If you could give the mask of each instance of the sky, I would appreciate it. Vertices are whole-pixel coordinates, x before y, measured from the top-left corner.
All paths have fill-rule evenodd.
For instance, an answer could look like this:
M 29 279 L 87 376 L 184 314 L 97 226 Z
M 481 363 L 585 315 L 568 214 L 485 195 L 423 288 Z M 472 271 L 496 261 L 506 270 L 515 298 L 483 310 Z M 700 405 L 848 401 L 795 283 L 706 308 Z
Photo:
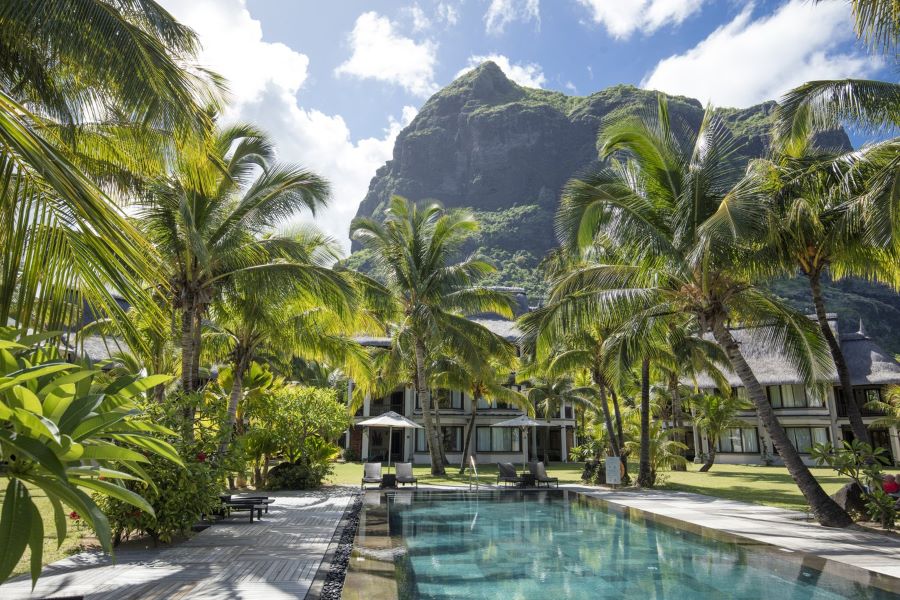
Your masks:
M 302 164 L 331 180 L 333 194 L 329 207 L 314 216 L 319 227 L 349 249 L 348 227 L 377 169 L 391 158 L 395 136 L 413 119 L 428 97 L 466 70 L 490 58 L 512 79 L 521 84 L 582 96 L 622 83 L 693 97 L 716 106 L 745 107 L 775 98 L 807 80 L 853 77 L 891 80 L 895 77 L 883 60 L 872 56 L 856 41 L 847 0 L 794 0 L 745 2 L 736 0 L 262 0 L 161 0 L 161 4 L 197 33 L 203 46 L 199 62 L 229 79 L 231 103 L 222 119 L 252 121 L 270 133 L 275 141 L 280 161 Z

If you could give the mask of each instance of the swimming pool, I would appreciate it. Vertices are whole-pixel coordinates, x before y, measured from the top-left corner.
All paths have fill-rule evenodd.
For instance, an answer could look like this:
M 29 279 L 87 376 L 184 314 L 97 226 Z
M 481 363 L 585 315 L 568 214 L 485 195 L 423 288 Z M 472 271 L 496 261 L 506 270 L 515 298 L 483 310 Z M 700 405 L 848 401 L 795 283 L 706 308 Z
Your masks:
M 360 527 L 345 587 L 344 598 L 488 598 L 510 600 L 580 598 L 770 598 L 774 599 L 899 598 L 894 580 L 843 565 L 839 568 L 819 557 L 794 553 L 695 526 L 685 528 L 674 526 L 678 522 L 654 518 L 567 490 L 471 493 L 424 491 L 369 495 L 360 517 Z

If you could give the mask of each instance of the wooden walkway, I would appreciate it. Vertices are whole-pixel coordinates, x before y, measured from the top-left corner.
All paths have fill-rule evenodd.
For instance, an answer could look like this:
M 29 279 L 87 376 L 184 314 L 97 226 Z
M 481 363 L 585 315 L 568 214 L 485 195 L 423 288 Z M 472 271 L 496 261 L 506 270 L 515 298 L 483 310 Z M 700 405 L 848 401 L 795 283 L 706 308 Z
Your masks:
M 20 577 L 0 587 L 0 598 L 7 600 L 82 596 L 91 600 L 196 599 L 200 600 L 306 598 L 337 527 L 352 496 L 345 489 L 326 492 L 281 494 L 260 521 L 250 522 L 247 512 L 237 513 L 178 545 L 158 550 L 130 550 L 117 552 L 115 563 L 100 553 L 83 553 L 46 566 L 36 588 L 32 593 L 30 577 Z

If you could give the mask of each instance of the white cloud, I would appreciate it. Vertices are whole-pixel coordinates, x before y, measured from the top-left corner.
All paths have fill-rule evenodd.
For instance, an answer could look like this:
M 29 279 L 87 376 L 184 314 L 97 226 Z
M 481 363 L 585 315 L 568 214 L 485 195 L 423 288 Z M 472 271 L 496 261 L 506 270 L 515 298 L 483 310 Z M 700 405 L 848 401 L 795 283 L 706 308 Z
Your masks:
M 646 34 L 651 33 L 668 24 L 679 24 L 702 7 L 704 0 L 578 0 L 578 2 L 590 11 L 592 20 L 596 23 L 604 25 L 610 35 L 616 38 L 628 38 L 636 29 Z
M 546 82 L 546 78 L 540 65 L 536 63 L 526 63 L 512 64 L 509 58 L 500 54 L 491 54 L 487 55 L 474 55 L 469 57 L 467 66 L 459 71 L 456 76 L 457 77 L 473 69 L 486 61 L 492 61 L 512 80 L 522 86 L 536 88 L 542 88 Z
M 355 140 L 343 117 L 301 107 L 296 97 L 307 77 L 308 57 L 283 44 L 263 42 L 260 22 L 252 18 L 243 0 L 163 0 L 162 4 L 181 21 L 196 30 L 203 45 L 200 61 L 229 79 L 233 101 L 226 118 L 253 121 L 273 136 L 280 161 L 300 163 L 326 177 L 332 184 L 332 200 L 329 207 L 318 214 L 315 221 L 325 231 L 340 241 L 349 250 L 349 224 L 368 188 L 369 182 L 378 167 L 391 157 L 394 140 L 402 127 L 415 116 L 415 108 L 406 106 L 399 119 L 389 118 L 382 136 Z
M 398 33 L 394 24 L 387 18 L 371 11 L 362 14 L 357 18 L 354 28 L 349 37 L 352 51 L 351 57 L 337 68 L 335 73 L 339 75 L 348 75 L 364 79 L 373 79 L 402 86 L 411 93 L 425 98 L 437 91 L 438 87 L 434 80 L 434 69 L 436 62 L 437 44 L 429 39 L 419 43 Z
M 748 6 L 730 22 L 718 28 L 696 46 L 683 54 L 674 55 L 659 62 L 654 69 L 641 83 L 641 87 L 690 96 L 722 106 L 744 107 L 767 100 L 777 99 L 786 91 L 808 80 L 865 76 L 878 66 L 878 61 L 858 53 L 834 53 L 835 46 L 853 37 L 849 5 L 842 1 L 832 1 L 813 4 L 803 0 L 792 0 L 771 14 L 753 21 L 752 16 L 753 5 Z
M 525 22 L 533 20 L 540 26 L 539 0 L 492 0 L 484 17 L 486 31 L 491 34 L 498 34 L 503 32 L 507 24 L 517 20 Z
M 457 8 L 448 2 L 439 2 L 436 8 L 436 12 L 438 19 L 444 22 L 449 26 L 453 26 L 456 25 L 459 19 L 459 13 Z
M 431 28 L 432 22 L 425 13 L 425 11 L 416 2 L 413 5 L 405 8 L 401 11 L 410 19 L 413 31 L 418 32 L 424 31 Z

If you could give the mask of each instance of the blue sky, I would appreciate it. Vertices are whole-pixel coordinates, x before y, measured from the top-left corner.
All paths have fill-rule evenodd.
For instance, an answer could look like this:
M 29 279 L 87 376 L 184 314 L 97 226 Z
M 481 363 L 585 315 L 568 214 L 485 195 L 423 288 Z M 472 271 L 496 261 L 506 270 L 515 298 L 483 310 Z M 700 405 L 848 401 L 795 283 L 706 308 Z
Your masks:
M 892 71 L 858 45 L 851 30 L 848 1 L 828 0 L 815 6 L 810 0 L 740 2 L 716 0 L 418 0 L 412 1 L 162 0 L 162 4 L 199 33 L 204 49 L 200 60 L 231 80 L 232 104 L 225 118 L 254 120 L 273 134 L 283 160 L 303 163 L 330 178 L 334 188 L 332 206 L 315 221 L 346 246 L 347 227 L 377 168 L 390 158 L 394 138 L 433 92 L 452 81 L 462 70 L 492 57 L 510 77 L 522 84 L 583 96 L 620 82 L 687 95 L 721 106 L 746 106 L 777 97 L 789 88 L 811 79 L 854 77 L 892 79 Z

